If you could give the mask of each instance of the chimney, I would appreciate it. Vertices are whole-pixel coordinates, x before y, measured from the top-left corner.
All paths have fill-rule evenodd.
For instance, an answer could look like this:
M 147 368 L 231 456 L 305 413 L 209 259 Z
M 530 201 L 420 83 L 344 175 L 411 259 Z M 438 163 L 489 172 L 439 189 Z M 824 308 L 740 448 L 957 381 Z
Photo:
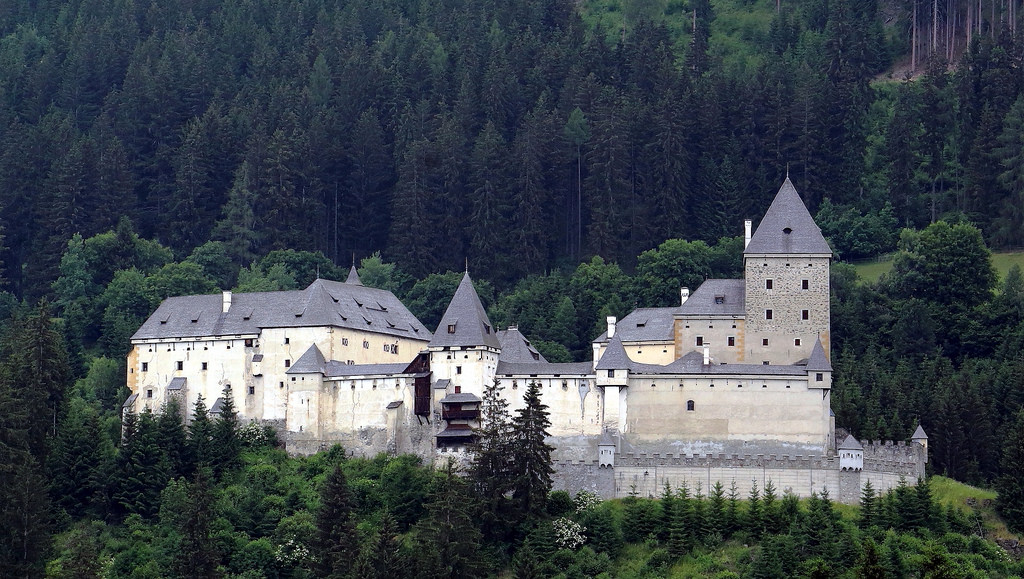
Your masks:
M 704 346 L 703 351 L 703 364 L 706 365 L 710 365 L 711 361 L 710 352 L 710 350 L 708 346 Z
M 614 336 L 615 332 L 616 324 L 616 316 L 608 316 L 606 320 L 607 322 L 607 336 L 610 340 Z
M 681 299 L 681 305 L 684 305 L 688 299 L 690 294 L 689 288 L 688 287 L 684 287 L 680 289 Z
M 752 220 L 745 220 L 744 223 L 745 232 L 744 239 L 744 250 L 748 246 L 751 239 L 752 231 Z
M 232 295 L 231 291 L 224 291 L 222 295 L 223 295 L 222 304 L 222 312 L 227 313 L 231 307 L 232 299 Z

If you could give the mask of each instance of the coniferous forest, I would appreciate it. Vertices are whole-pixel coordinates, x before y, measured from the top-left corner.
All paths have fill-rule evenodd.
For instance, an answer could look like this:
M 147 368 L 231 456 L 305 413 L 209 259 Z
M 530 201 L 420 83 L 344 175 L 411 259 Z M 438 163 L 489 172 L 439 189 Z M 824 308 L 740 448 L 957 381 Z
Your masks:
M 416 576 L 655 577 L 676 573 L 728 577 L 960 577 L 1020 575 L 1021 565 L 992 543 L 991 522 L 935 498 L 927 480 L 880 497 L 867 487 L 859 508 L 840 508 L 826 495 L 801 502 L 772 487 L 742 498 L 726 489 L 667 489 L 661 497 L 606 502 L 548 492 L 542 400 L 528 417 L 509 417 L 496 403 L 475 464 L 466 472 L 426 467 L 411 457 L 346 458 L 341 447 L 309 458 L 289 458 L 275 448 L 274 433 L 238 421 L 230 407 L 213 419 L 203 405 L 121 418 L 129 337 L 163 299 L 171 295 L 303 288 L 317 276 L 340 280 L 354 261 L 364 284 L 391 290 L 433 329 L 467 266 L 495 325 L 517 324 L 550 361 L 585 360 L 606 316 L 678 303 L 679 287 L 742 274 L 742 219 L 759 218 L 788 174 L 842 261 L 893 253 L 893 269 L 876 282 L 865 282 L 848 263 L 833 264 L 832 353 L 836 421 L 860 438 L 904 440 L 920 424 L 929 433 L 930 472 L 996 490 L 995 506 L 1011 531 L 1024 532 L 1024 283 L 1020 269 L 997 275 L 988 251 L 1024 246 L 1024 41 L 1015 2 L 871 0 L 430 0 L 28 0 L 0 3 L 0 475 L 0 575 L 14 577 L 390 577 L 413 568 Z

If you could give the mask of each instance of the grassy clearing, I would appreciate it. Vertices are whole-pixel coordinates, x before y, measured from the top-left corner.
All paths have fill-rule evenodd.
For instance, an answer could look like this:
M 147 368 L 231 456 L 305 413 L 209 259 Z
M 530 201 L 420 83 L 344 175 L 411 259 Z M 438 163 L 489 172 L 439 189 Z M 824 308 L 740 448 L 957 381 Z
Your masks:
M 883 259 L 853 263 L 861 280 L 867 282 L 877 282 L 881 275 L 891 270 L 892 266 L 892 260 L 890 256 Z M 1024 251 L 1006 252 L 993 253 L 992 260 L 1001 280 L 1014 264 L 1024 269 Z
M 996 496 L 996 491 L 974 487 L 943 476 L 932 476 L 929 480 L 934 497 L 943 505 L 950 505 L 966 512 L 979 514 L 987 537 L 993 539 L 1020 538 L 1008 531 L 1005 524 L 996 513 L 994 504 Z

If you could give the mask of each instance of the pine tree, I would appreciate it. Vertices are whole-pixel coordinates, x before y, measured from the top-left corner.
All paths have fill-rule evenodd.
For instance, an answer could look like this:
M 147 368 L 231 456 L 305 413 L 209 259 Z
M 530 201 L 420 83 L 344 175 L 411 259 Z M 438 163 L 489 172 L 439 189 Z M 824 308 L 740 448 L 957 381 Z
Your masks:
M 455 471 L 454 465 L 450 462 L 438 475 L 436 491 L 429 497 L 426 507 L 427 514 L 413 529 L 413 542 L 418 563 L 418 573 L 439 578 L 472 577 L 481 575 L 485 565 L 479 554 L 481 536 L 470 515 L 471 501 L 463 480 Z
M 403 571 L 403 563 L 400 545 L 398 529 L 395 519 L 386 511 L 381 517 L 380 525 L 375 534 L 367 542 L 360 555 L 356 565 L 355 576 L 361 579 L 388 579 L 402 575 Z
M 515 527 L 516 516 L 506 495 L 513 489 L 513 473 L 509 459 L 513 454 L 513 427 L 508 410 L 508 404 L 503 395 L 499 380 L 495 379 L 485 390 L 481 406 L 481 426 L 476 432 L 477 439 L 473 449 L 473 456 L 468 475 L 476 495 L 481 501 L 481 530 L 488 539 L 507 537 L 510 530 Z
M 353 515 L 353 498 L 340 464 L 335 466 L 324 482 L 320 492 L 320 506 L 315 515 L 315 522 L 317 530 L 315 544 L 318 557 L 320 576 L 335 579 L 351 576 L 355 559 L 359 551 L 358 542 Z
M 719 542 L 726 538 L 724 531 L 726 526 L 726 504 L 724 487 L 720 481 L 716 481 L 709 495 L 708 514 L 707 512 L 709 530 L 712 534 Z
M 660 542 L 666 543 L 670 537 L 672 524 L 676 514 L 677 507 L 675 494 L 672 489 L 670 484 L 666 479 L 660 500 L 661 506 L 661 517 L 659 522 L 657 535 Z
M 214 458 L 213 438 L 213 429 L 205 403 L 201 393 L 195 402 L 192 419 L 188 427 L 188 444 L 190 457 L 194 468 L 210 466 Z
M 106 490 L 112 457 L 107 440 L 102 431 L 98 414 L 92 408 L 79 403 L 74 406 L 65 419 L 51 454 L 50 469 L 54 498 L 72 517 L 77 518 L 88 512 L 101 517 L 106 511 Z
M 873 525 L 877 524 L 878 512 L 878 500 L 873 486 L 869 479 L 865 484 L 862 490 L 860 504 L 860 517 L 859 524 L 862 529 L 868 529 Z
M 551 425 L 546 405 L 542 403 L 540 397 L 540 382 L 531 381 L 524 395 L 524 406 L 517 411 L 514 429 L 514 452 L 512 456 L 513 480 L 512 499 L 518 504 L 523 515 L 527 517 L 537 517 L 544 513 L 547 496 L 552 486 L 552 473 L 551 454 L 553 447 L 544 441 L 548 436 L 547 428 Z
M 189 466 L 192 462 L 189 453 L 189 446 L 181 412 L 181 406 L 179 398 L 171 398 L 163 406 L 157 420 L 158 444 L 168 458 L 169 478 L 174 479 L 185 476 L 189 473 Z
M 756 538 L 760 537 L 764 529 L 764 521 L 760 496 L 756 481 L 753 481 L 751 489 L 748 497 L 746 519 L 746 528 L 751 535 Z

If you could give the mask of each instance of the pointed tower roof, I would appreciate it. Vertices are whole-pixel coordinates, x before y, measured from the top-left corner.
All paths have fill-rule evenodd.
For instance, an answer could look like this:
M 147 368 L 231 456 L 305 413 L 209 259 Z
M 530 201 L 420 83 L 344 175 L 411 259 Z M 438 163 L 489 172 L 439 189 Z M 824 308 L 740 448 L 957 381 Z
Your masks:
M 744 254 L 832 254 L 831 250 L 788 176 L 745 248 Z
M 500 345 L 497 334 L 488 318 L 467 271 L 463 277 L 428 346 L 435 347 L 485 346 L 500 350 Z
M 823 348 L 820 337 L 816 341 L 816 342 L 812 350 L 811 356 L 808 358 L 806 366 L 807 371 L 824 372 L 830 372 L 833 370 Z
M 595 368 L 597 370 L 607 370 L 628 369 L 631 367 L 632 361 L 627 354 L 618 335 L 614 335 L 608 344 L 603 354 Z
M 852 435 L 849 435 L 839 444 L 838 449 L 841 450 L 863 450 L 863 446 Z
M 547 363 L 547 361 L 522 333 L 514 325 L 505 330 L 497 332 L 501 349 L 500 360 L 503 362 L 518 363 Z
M 318 373 L 325 374 L 326 360 L 317 346 L 313 344 L 307 350 L 287 371 L 288 374 Z
M 922 427 L 919 425 L 911 437 L 912 440 L 921 440 L 921 439 L 925 440 L 929 439 Z
M 357 272 L 355 265 L 353 264 L 351 267 L 345 282 L 347 284 L 362 286 L 362 284 Z

